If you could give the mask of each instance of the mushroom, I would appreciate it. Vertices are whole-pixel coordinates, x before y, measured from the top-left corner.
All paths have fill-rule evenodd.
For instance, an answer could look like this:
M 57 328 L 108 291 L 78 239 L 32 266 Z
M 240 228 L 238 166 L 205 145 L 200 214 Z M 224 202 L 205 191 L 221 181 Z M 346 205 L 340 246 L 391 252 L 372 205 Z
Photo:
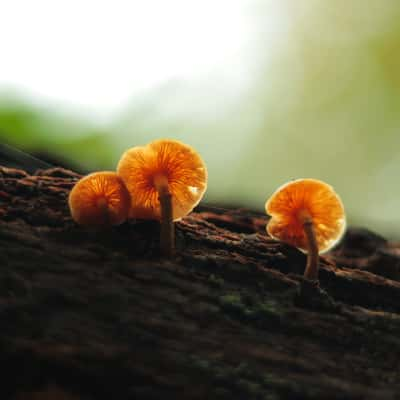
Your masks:
M 265 204 L 266 211 L 271 217 L 266 229 L 269 235 L 274 238 L 290 244 L 307 253 L 307 262 L 304 277 L 310 280 L 318 280 L 318 274 L 319 254 L 328 251 L 340 240 L 345 230 L 346 222 L 344 208 L 341 200 L 330 185 L 315 179 L 299 179 L 285 184 L 279 188 L 275 192 Z
M 80 225 L 96 227 L 105 227 L 122 224 L 127 218 L 129 213 L 130 201 L 130 195 L 121 178 L 114 172 L 103 171 L 105 172 L 95 172 L 84 177 L 77 182 L 70 192 L 68 202 L 72 218 Z
M 207 170 L 204 162 L 196 151 L 190 146 L 176 140 L 160 139 L 143 146 L 134 147 L 128 150 L 122 155 L 117 168 L 117 172 L 124 182 L 131 196 L 131 202 L 130 217 L 141 219 L 152 219 L 161 221 L 160 238 L 161 253 L 168 257 L 172 256 L 174 252 L 174 228 L 173 221 L 179 220 L 190 212 L 200 201 L 207 187 Z

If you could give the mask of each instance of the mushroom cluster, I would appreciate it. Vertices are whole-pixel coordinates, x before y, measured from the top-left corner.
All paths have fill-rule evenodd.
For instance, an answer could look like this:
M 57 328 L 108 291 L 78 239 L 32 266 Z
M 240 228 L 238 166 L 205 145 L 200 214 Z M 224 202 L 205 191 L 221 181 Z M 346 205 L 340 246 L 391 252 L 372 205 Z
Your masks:
M 72 218 L 79 224 L 86 226 L 107 227 L 120 224 L 129 218 L 159 220 L 161 225 L 160 232 L 160 248 L 163 255 L 171 257 L 175 252 L 174 222 L 191 212 L 203 197 L 207 186 L 207 171 L 204 161 L 192 147 L 176 140 L 163 139 L 153 141 L 144 146 L 139 146 L 128 149 L 122 156 L 117 167 L 117 172 L 96 172 L 84 177 L 76 183 L 69 195 L 69 205 Z M 265 205 L 266 211 L 271 217 L 266 229 L 269 235 L 274 238 L 292 245 L 307 253 L 307 264 L 303 275 L 309 280 L 318 280 L 319 254 L 329 250 L 341 239 L 345 230 L 346 222 L 344 208 L 341 200 L 330 185 L 315 179 L 298 179 L 285 184 L 276 190 Z
M 196 151 L 190 146 L 176 140 L 163 139 L 151 142 L 145 146 L 133 147 L 125 152 L 118 163 L 117 172 L 99 172 L 91 174 L 79 180 L 70 193 L 69 198 L 69 205 L 72 218 L 80 225 L 102 227 L 121 224 L 128 218 L 159 220 L 161 222 L 160 237 L 161 252 L 167 256 L 172 256 L 175 248 L 174 231 L 173 222 L 187 215 L 199 203 L 205 192 L 207 185 L 207 170 L 204 162 Z

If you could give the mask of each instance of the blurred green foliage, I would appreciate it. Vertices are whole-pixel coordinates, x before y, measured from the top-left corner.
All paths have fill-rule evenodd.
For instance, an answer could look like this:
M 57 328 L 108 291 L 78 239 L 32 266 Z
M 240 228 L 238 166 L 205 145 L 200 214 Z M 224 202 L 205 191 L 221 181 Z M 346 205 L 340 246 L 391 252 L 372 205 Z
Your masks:
M 105 168 L 113 162 L 113 154 L 109 142 L 109 132 L 104 131 L 94 125 L 76 118 L 33 105 L 15 97 L 3 96 L 0 102 L 0 140 L 5 143 L 9 143 L 29 153 L 47 154 L 60 160 L 67 159 L 69 164 L 75 165 L 80 170 L 93 170 Z
M 107 125 L 96 125 L 96 121 L 90 122 L 4 96 L 0 104 L 0 138 L 30 152 L 43 150 L 67 159 L 85 170 L 114 169 L 121 153 L 128 147 L 145 143 L 154 138 L 171 137 L 182 140 L 196 147 L 206 160 L 209 170 L 209 187 L 205 201 L 211 203 L 241 205 L 262 210 L 266 199 L 280 185 L 291 178 L 308 177 L 320 178 L 333 185 L 342 197 L 349 216 L 349 223 L 363 225 L 388 236 L 400 238 L 400 215 L 398 208 L 400 189 L 397 180 L 400 174 L 400 3 L 396 0 L 366 2 L 361 0 L 328 2 L 315 0 L 297 2 L 288 0 L 282 3 L 284 18 L 271 46 L 271 31 L 264 28 L 272 21 L 269 13 L 274 2 L 254 1 L 249 9 L 250 21 L 254 26 L 252 41 L 248 45 L 246 57 L 252 57 L 245 84 L 230 86 L 217 76 L 204 77 L 198 81 L 176 80 L 149 92 L 144 96 L 133 98 L 130 106 Z

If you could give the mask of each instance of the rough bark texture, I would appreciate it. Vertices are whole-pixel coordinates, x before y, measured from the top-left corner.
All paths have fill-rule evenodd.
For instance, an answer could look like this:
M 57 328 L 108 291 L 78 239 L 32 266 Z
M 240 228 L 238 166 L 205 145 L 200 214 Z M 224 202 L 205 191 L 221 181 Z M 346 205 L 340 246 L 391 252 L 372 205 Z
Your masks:
M 70 189 L 79 176 L 69 171 L 58 169 L 39 171 L 33 177 L 20 170 L 0 168 L 0 320 L 1 399 L 266 399 L 400 399 L 400 248 L 373 233 L 360 229 L 350 229 L 343 242 L 335 251 L 321 259 L 320 289 L 304 284 L 302 277 L 306 257 L 295 249 L 269 239 L 265 233 L 266 216 L 244 210 L 219 210 L 202 208 L 176 224 L 177 256 L 171 261 L 164 261 L 158 254 L 158 223 L 133 221 L 101 233 L 77 227 L 70 218 L 66 201 Z

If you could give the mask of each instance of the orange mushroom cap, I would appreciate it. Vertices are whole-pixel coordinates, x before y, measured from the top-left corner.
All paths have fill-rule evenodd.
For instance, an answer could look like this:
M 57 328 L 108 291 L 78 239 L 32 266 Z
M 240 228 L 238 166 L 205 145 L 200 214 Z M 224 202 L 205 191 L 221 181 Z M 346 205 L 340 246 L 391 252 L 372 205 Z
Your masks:
M 266 228 L 269 235 L 277 239 L 295 246 L 301 250 L 307 253 L 307 240 L 304 231 L 304 222 L 311 220 L 312 221 L 318 247 L 319 253 L 326 252 L 336 244 L 340 239 L 345 231 L 346 223 L 344 208 L 341 200 L 331 186 L 319 180 L 313 179 L 299 179 L 285 184 L 276 190 L 276 191 L 265 204 L 266 211 L 271 217 L 271 218 Z
M 160 219 L 161 215 L 159 196 L 154 181 L 166 180 L 168 184 L 168 188 L 172 196 L 173 219 L 177 220 L 188 214 L 200 201 L 207 187 L 207 170 L 204 162 L 196 151 L 190 146 L 176 140 L 162 139 L 151 142 L 145 146 L 134 147 L 128 150 L 122 155 L 116 171 L 123 180 L 131 195 L 131 205 L 130 216 L 134 218 L 147 219 Z
M 70 192 L 68 202 L 72 218 L 80 225 L 91 226 L 97 226 L 118 225 L 124 222 L 128 218 L 130 203 L 130 195 L 121 178 L 115 172 L 95 172 L 84 177 L 78 181 Z

